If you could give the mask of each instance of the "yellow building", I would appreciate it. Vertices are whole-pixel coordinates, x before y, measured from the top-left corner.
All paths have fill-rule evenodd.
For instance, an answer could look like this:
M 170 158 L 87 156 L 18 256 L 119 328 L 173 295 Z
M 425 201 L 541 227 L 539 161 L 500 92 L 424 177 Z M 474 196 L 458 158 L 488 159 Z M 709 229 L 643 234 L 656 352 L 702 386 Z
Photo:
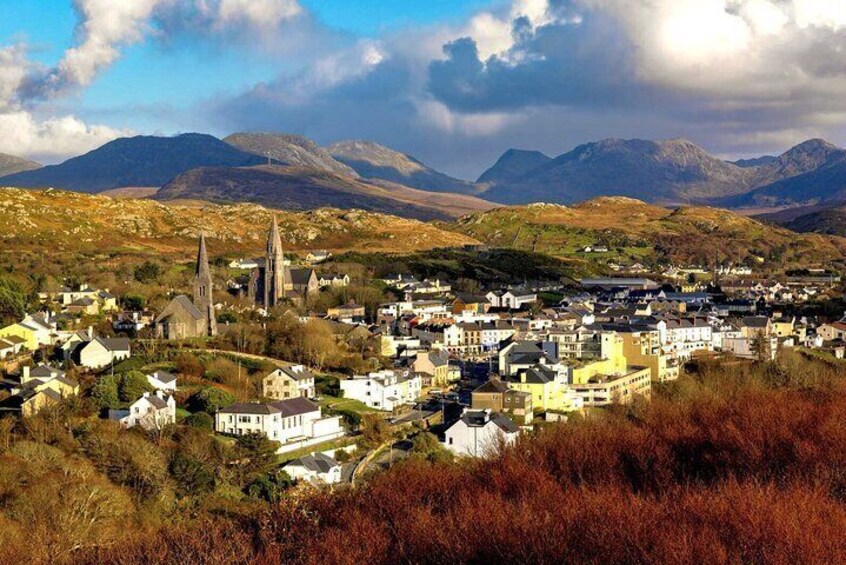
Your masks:
M 0 338 L 13 337 L 18 337 L 24 340 L 25 342 L 24 346 L 31 351 L 34 351 L 38 349 L 39 345 L 36 331 L 23 325 L 18 323 L 0 329 Z
M 639 366 L 625 355 L 626 335 L 613 332 L 603 332 L 601 336 L 602 354 L 603 359 L 573 369 L 571 389 L 574 395 L 586 406 L 601 406 L 613 403 L 630 403 L 637 395 L 649 397 L 651 393 L 651 370 L 647 367 Z
M 64 398 L 79 394 L 79 384 L 73 380 L 65 377 L 63 373 L 56 376 L 44 377 L 29 377 L 28 366 L 22 376 L 20 390 L 0 403 L 0 412 L 5 411 L 18 412 L 25 417 L 34 415 L 46 406 L 56 405 Z
M 795 335 L 795 318 L 782 318 L 772 320 L 772 335 L 779 337 L 787 337 Z
M 528 393 L 531 397 L 532 409 L 537 412 L 545 412 L 549 410 L 560 411 L 569 411 L 574 409 L 567 385 L 566 372 L 562 373 L 557 369 L 542 365 L 537 365 L 527 369 L 520 369 L 515 376 L 505 377 L 510 389 Z
M 664 382 L 678 379 L 679 370 L 677 365 L 673 363 L 671 358 L 662 352 L 660 334 L 657 330 L 644 328 L 637 331 L 620 332 L 623 342 L 623 354 L 629 365 L 640 366 L 649 368 L 652 380 L 658 382 Z

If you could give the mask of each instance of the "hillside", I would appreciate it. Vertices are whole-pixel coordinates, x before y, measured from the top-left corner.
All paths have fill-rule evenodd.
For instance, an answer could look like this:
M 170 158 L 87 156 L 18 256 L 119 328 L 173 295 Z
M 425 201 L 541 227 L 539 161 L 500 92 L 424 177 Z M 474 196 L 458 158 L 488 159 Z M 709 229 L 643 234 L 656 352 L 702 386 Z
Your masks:
M 87 192 L 96 192 L 119 187 L 157 187 L 163 185 L 178 175 L 193 168 L 204 166 L 247 166 L 261 163 L 267 160 L 239 150 L 210 135 L 192 133 L 169 137 L 141 136 L 114 140 L 84 155 L 70 159 L 58 165 L 47 166 L 37 170 L 19 173 L 1 178 L 0 184 L 7 186 L 26 187 L 49 187 Z
M 604 195 L 621 195 L 657 203 L 711 203 L 725 207 L 778 206 L 838 198 L 846 185 L 846 151 L 820 139 L 806 141 L 776 157 L 769 156 L 730 163 L 712 156 L 691 142 L 679 139 L 659 141 L 607 139 L 579 147 L 528 170 L 518 168 L 516 174 L 496 165 L 484 174 L 491 186 L 482 196 L 491 200 L 508 203 L 550 202 L 569 203 Z M 515 157 L 506 153 L 499 161 L 507 165 Z M 498 169 L 504 169 L 504 174 L 497 176 Z
M 153 533 L 130 527 L 115 537 L 117 541 L 87 551 L 79 562 L 168 564 L 187 560 L 200 563 L 248 562 L 306 564 L 322 563 L 387 565 L 397 563 L 446 564 L 512 563 L 657 564 L 710 563 L 786 564 L 791 563 L 840 563 L 846 559 L 846 505 L 842 499 L 845 434 L 840 423 L 846 407 L 841 362 L 812 360 L 788 350 L 777 363 L 698 364 L 695 373 L 669 385 L 654 388 L 652 401 L 619 406 L 523 435 L 514 446 L 484 459 L 450 462 L 440 453 L 421 452 L 347 491 L 299 490 L 279 502 L 240 516 L 214 510 L 235 507 L 231 495 L 225 506 L 210 494 L 206 519 L 162 525 Z M 4 550 L 10 563 L 30 544 L 24 535 L 10 535 Z M 197 456 L 195 468 L 210 466 Z
M 222 140 L 243 151 L 265 158 L 270 158 L 276 164 L 317 169 L 354 177 L 359 176 L 352 168 L 335 160 L 328 152 L 309 139 L 302 136 L 270 133 L 236 133 L 226 137 Z
M 767 267 L 777 268 L 784 264 L 809 264 L 843 259 L 846 252 L 846 240 L 818 235 L 801 235 L 720 209 L 701 207 L 684 207 L 674 210 L 653 206 L 640 201 L 622 197 L 602 197 L 572 206 L 545 204 L 502 208 L 461 218 L 448 227 L 492 245 L 518 248 L 564 257 L 582 257 L 584 261 L 634 260 L 649 262 L 664 261 L 710 264 L 717 258 L 723 261 L 758 263 L 756 257 L 763 258 Z M 609 254 L 579 254 L 580 247 L 598 244 L 611 247 Z
M 158 200 L 195 199 L 217 202 L 252 202 L 280 209 L 295 210 L 308 210 L 321 207 L 352 208 L 388 213 L 422 220 L 453 218 L 465 213 L 489 209 L 493 204 L 465 195 L 431 193 L 393 184 L 380 186 L 347 176 L 315 169 L 264 165 L 247 168 L 199 168 L 180 175 L 161 189 L 154 197 Z
M 26 159 L 6 154 L 0 153 L 0 177 L 20 172 L 34 170 L 40 168 L 40 164 Z
M 805 206 L 786 210 L 782 212 L 760 216 L 762 220 L 778 224 L 794 231 L 804 233 L 816 233 L 842 236 L 846 236 L 846 204 L 842 201 L 828 205 Z
M 0 249 L 17 254 L 26 251 L 58 253 L 73 252 L 147 252 L 157 255 L 175 253 L 183 255 L 193 253 L 200 230 L 205 232 L 216 253 L 259 253 L 264 247 L 272 213 L 276 213 L 286 248 L 294 251 L 308 249 L 387 251 L 409 252 L 437 247 L 461 245 L 475 241 L 469 237 L 445 231 L 421 222 L 368 212 L 324 209 L 301 213 L 275 212 L 254 204 L 225 206 L 203 203 L 192 206 L 168 205 L 148 200 L 113 199 L 104 196 L 58 191 L 36 191 L 8 188 L 0 192 L 0 224 L 15 226 L 15 230 L 0 230 Z
M 329 145 L 326 149 L 335 159 L 351 167 L 362 177 L 388 181 L 428 191 L 474 194 L 482 190 L 476 184 L 451 177 L 432 169 L 411 156 L 370 141 L 355 140 L 339 142 Z

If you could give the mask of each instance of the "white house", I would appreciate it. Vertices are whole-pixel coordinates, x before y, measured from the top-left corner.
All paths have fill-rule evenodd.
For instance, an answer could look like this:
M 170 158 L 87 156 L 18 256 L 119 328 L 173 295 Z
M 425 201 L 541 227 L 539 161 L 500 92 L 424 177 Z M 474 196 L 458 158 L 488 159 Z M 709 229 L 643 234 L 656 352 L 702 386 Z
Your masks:
M 219 433 L 235 435 L 261 434 L 282 444 L 278 452 L 283 452 L 341 437 L 345 433 L 340 423 L 341 416 L 323 417 L 319 406 L 305 398 L 298 397 L 267 403 L 237 403 L 219 410 L 215 416 L 215 430 Z
M 248 270 L 254 269 L 258 267 L 258 262 L 253 259 L 236 259 L 229 263 L 229 267 L 233 269 Z
M 519 288 L 502 292 L 504 291 L 491 291 L 485 295 L 493 307 L 498 308 L 519 309 L 523 306 L 533 303 L 537 301 L 537 294 L 524 289 Z
M 123 426 L 127 427 L 139 426 L 146 430 L 158 430 L 169 424 L 176 424 L 176 403 L 172 395 L 165 397 L 163 392 L 157 391 L 153 394 L 146 392 L 130 406 L 128 410 L 109 410 L 109 418 L 117 421 Z
M 317 452 L 302 457 L 294 460 L 285 465 L 283 468 L 292 479 L 299 481 L 306 481 L 311 483 L 338 484 L 341 480 L 341 465 L 331 457 L 323 453 Z
M 325 261 L 332 257 L 332 253 L 325 250 L 318 250 L 310 252 L 306 255 L 306 261 L 310 263 L 317 263 Z
M 461 417 L 446 430 L 444 446 L 457 455 L 462 456 L 482 457 L 495 454 L 500 446 L 513 444 L 519 434 L 519 427 L 507 417 L 500 413 L 492 413 L 491 409 L 479 410 L 466 409 Z
M 176 391 L 177 385 L 177 377 L 169 372 L 163 371 L 158 371 L 146 375 L 149 384 L 157 390 L 170 391 Z
M 350 285 L 350 277 L 346 274 L 324 274 L 318 276 L 318 283 L 321 288 L 326 287 L 344 287 Z
M 131 354 L 130 340 L 127 338 L 102 338 L 96 337 L 90 341 L 80 343 L 74 351 L 73 356 L 75 362 L 84 367 L 91 369 L 98 369 L 106 367 L 113 363 L 129 358 Z
M 357 375 L 352 378 L 341 380 L 340 387 L 343 392 L 344 398 L 357 399 L 369 407 L 379 410 L 391 411 L 405 404 L 412 404 L 420 397 L 422 390 L 422 377 L 413 375 L 386 370 L 378 372 L 372 372 L 367 375 Z

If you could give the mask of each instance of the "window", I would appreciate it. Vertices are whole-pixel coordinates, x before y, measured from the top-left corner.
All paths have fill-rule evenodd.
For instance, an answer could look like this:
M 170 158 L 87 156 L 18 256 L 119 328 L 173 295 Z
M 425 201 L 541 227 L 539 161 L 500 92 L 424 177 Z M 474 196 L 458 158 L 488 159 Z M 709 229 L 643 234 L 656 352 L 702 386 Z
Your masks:
M 453 445 L 453 438 L 451 437 L 448 438 L 448 443 L 449 445 Z

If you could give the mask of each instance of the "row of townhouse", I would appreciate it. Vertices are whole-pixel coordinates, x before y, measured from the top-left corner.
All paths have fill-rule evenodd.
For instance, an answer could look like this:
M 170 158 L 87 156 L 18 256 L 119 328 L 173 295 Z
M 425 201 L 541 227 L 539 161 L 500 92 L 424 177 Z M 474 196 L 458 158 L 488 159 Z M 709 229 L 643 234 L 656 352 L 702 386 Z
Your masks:
M 513 325 L 501 320 L 496 322 L 464 322 L 451 325 L 443 329 L 443 343 L 445 348 L 452 353 L 459 355 L 482 355 L 499 349 L 500 343 L 513 337 L 517 330 Z

